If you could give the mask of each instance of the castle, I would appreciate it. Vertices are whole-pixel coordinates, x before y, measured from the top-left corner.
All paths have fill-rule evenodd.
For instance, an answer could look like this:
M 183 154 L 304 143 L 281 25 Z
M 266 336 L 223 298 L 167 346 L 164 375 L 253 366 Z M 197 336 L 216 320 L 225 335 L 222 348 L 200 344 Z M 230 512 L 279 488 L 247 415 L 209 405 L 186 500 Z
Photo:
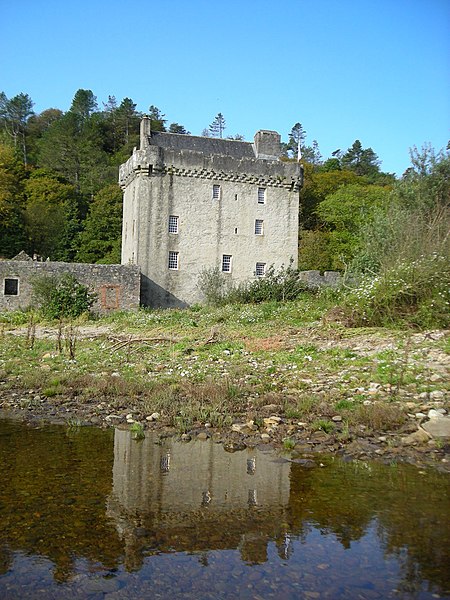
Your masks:
M 299 190 L 302 184 L 302 170 L 300 164 L 280 161 L 281 150 L 280 135 L 272 131 L 257 131 L 253 143 L 241 141 L 151 131 L 151 120 L 145 116 L 141 123 L 140 146 L 120 169 L 119 181 L 124 193 L 122 244 L 122 264 L 139 265 L 141 269 L 141 304 L 153 307 L 182 307 L 204 300 L 197 283 L 203 270 L 218 269 L 234 283 L 246 282 L 263 275 L 271 265 L 276 269 L 293 261 L 293 266 L 297 267 Z
M 281 150 L 280 135 L 272 131 L 257 131 L 253 143 L 241 141 L 151 131 L 149 118 L 145 116 L 141 123 L 140 146 L 120 168 L 119 181 L 124 193 L 121 265 L 92 265 L 76 263 L 39 262 L 22 253 L 10 260 L 0 261 L 0 280 L 3 284 L 0 294 L 0 309 L 13 310 L 33 305 L 33 279 L 44 275 L 54 277 L 69 272 L 98 295 L 95 312 L 135 309 L 140 305 L 155 307 L 182 307 L 205 300 L 197 282 L 203 271 L 218 269 L 228 281 L 237 284 L 263 277 L 270 265 L 277 269 L 290 263 L 297 267 L 299 194 L 303 175 L 301 164 L 280 160 Z

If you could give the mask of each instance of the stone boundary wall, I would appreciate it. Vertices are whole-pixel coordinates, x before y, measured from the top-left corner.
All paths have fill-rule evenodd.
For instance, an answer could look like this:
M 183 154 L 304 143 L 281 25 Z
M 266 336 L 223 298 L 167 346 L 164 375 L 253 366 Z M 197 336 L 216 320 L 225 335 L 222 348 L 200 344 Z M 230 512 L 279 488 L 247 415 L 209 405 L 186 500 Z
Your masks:
M 301 271 L 299 277 L 301 280 L 306 282 L 309 286 L 317 288 L 326 286 L 331 287 L 337 287 L 342 284 L 343 277 L 339 272 L 335 271 L 325 271 L 322 276 L 318 270 L 309 270 L 307 271 Z
M 95 312 L 104 314 L 116 310 L 123 310 L 138 309 L 140 302 L 140 282 L 141 278 L 140 269 L 137 265 L 110 265 L 56 262 L 43 262 L 24 260 L 6 260 L 0 262 L 0 310 L 8 310 L 25 309 L 32 305 L 32 284 L 33 278 L 41 276 L 59 276 L 66 273 L 70 273 L 81 283 L 97 294 L 97 299 L 92 309 Z

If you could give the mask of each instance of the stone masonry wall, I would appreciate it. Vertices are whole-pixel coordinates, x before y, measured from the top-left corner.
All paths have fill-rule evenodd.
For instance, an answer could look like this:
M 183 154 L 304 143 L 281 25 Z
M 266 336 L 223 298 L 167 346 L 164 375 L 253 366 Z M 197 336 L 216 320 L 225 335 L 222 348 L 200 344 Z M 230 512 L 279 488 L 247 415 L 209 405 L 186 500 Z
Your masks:
M 135 265 L 107 265 L 57 262 L 45 262 L 18 260 L 0 261 L 0 310 L 7 310 L 24 309 L 32 305 L 32 284 L 33 278 L 41 276 L 59 276 L 65 273 L 70 273 L 81 283 L 97 294 L 97 300 L 93 307 L 93 312 L 106 313 L 115 310 L 121 310 L 138 309 L 140 302 L 140 268 Z

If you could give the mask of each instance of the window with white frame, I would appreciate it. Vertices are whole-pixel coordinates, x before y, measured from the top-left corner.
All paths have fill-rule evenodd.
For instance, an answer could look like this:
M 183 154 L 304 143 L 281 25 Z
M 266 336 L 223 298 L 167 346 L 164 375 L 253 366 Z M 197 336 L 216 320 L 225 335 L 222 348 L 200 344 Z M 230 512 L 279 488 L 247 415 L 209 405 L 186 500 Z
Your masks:
M 266 263 L 258 262 L 257 261 L 255 271 L 255 275 L 258 277 L 262 277 L 265 275 L 266 269 Z
M 231 269 L 232 255 L 223 255 L 222 258 L 222 272 L 226 272 L 227 273 L 231 272 Z
M 261 219 L 256 219 L 255 222 L 255 234 L 258 235 L 263 235 L 264 231 L 264 221 Z
M 177 234 L 178 232 L 178 216 L 172 215 L 170 215 L 169 218 L 168 230 L 170 234 L 171 233 Z
M 169 251 L 168 264 L 168 268 L 171 270 L 178 270 L 179 258 L 179 253 L 174 251 Z
M 261 204 L 265 204 L 266 198 L 266 188 L 260 187 L 258 189 L 258 203 Z
M 214 199 L 218 199 L 220 198 L 221 186 L 217 184 L 215 184 L 213 185 L 212 194 L 212 198 Z

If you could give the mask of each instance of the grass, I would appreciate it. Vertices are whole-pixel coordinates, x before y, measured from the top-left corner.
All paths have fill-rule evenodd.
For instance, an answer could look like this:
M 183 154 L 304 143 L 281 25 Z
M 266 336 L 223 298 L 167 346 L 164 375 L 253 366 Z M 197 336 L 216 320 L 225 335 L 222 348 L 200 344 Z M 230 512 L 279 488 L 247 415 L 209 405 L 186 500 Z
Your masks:
M 186 310 L 145 310 L 117 313 L 89 322 L 79 322 L 74 359 L 66 347 L 58 351 L 55 339 L 39 337 L 39 325 L 50 330 L 50 324 L 37 321 L 37 334 L 32 347 L 27 339 L 27 321 L 21 313 L 0 313 L 0 401 L 13 391 L 27 394 L 31 391 L 53 400 L 76 399 L 79 404 L 95 407 L 102 403 L 113 413 L 127 414 L 132 411 L 138 420 L 154 412 L 161 413 L 161 422 L 184 432 L 209 422 L 213 427 L 227 427 L 236 419 L 266 417 L 266 406 L 277 406 L 273 411 L 289 420 L 307 422 L 312 429 L 330 432 L 335 428 L 332 417 L 339 413 L 350 428 L 360 424 L 372 429 L 394 429 L 402 425 L 405 412 L 394 403 L 406 393 L 449 388 L 445 380 L 431 383 L 432 365 L 428 360 L 429 352 L 450 352 L 448 337 L 422 336 L 418 342 L 400 330 L 377 328 L 347 328 L 322 318 L 332 306 L 329 300 L 306 294 L 292 302 L 268 302 L 256 305 L 228 305 L 217 308 L 197 306 Z M 368 393 L 371 381 L 395 389 L 395 398 L 385 393 L 383 401 L 366 406 L 363 401 L 381 399 Z M 128 336 L 163 339 L 155 342 L 136 343 L 115 347 L 113 337 L 128 340 Z M 109 328 L 110 334 L 96 337 L 79 333 L 84 326 Z M 21 335 L 12 335 L 7 331 L 21 327 Z

